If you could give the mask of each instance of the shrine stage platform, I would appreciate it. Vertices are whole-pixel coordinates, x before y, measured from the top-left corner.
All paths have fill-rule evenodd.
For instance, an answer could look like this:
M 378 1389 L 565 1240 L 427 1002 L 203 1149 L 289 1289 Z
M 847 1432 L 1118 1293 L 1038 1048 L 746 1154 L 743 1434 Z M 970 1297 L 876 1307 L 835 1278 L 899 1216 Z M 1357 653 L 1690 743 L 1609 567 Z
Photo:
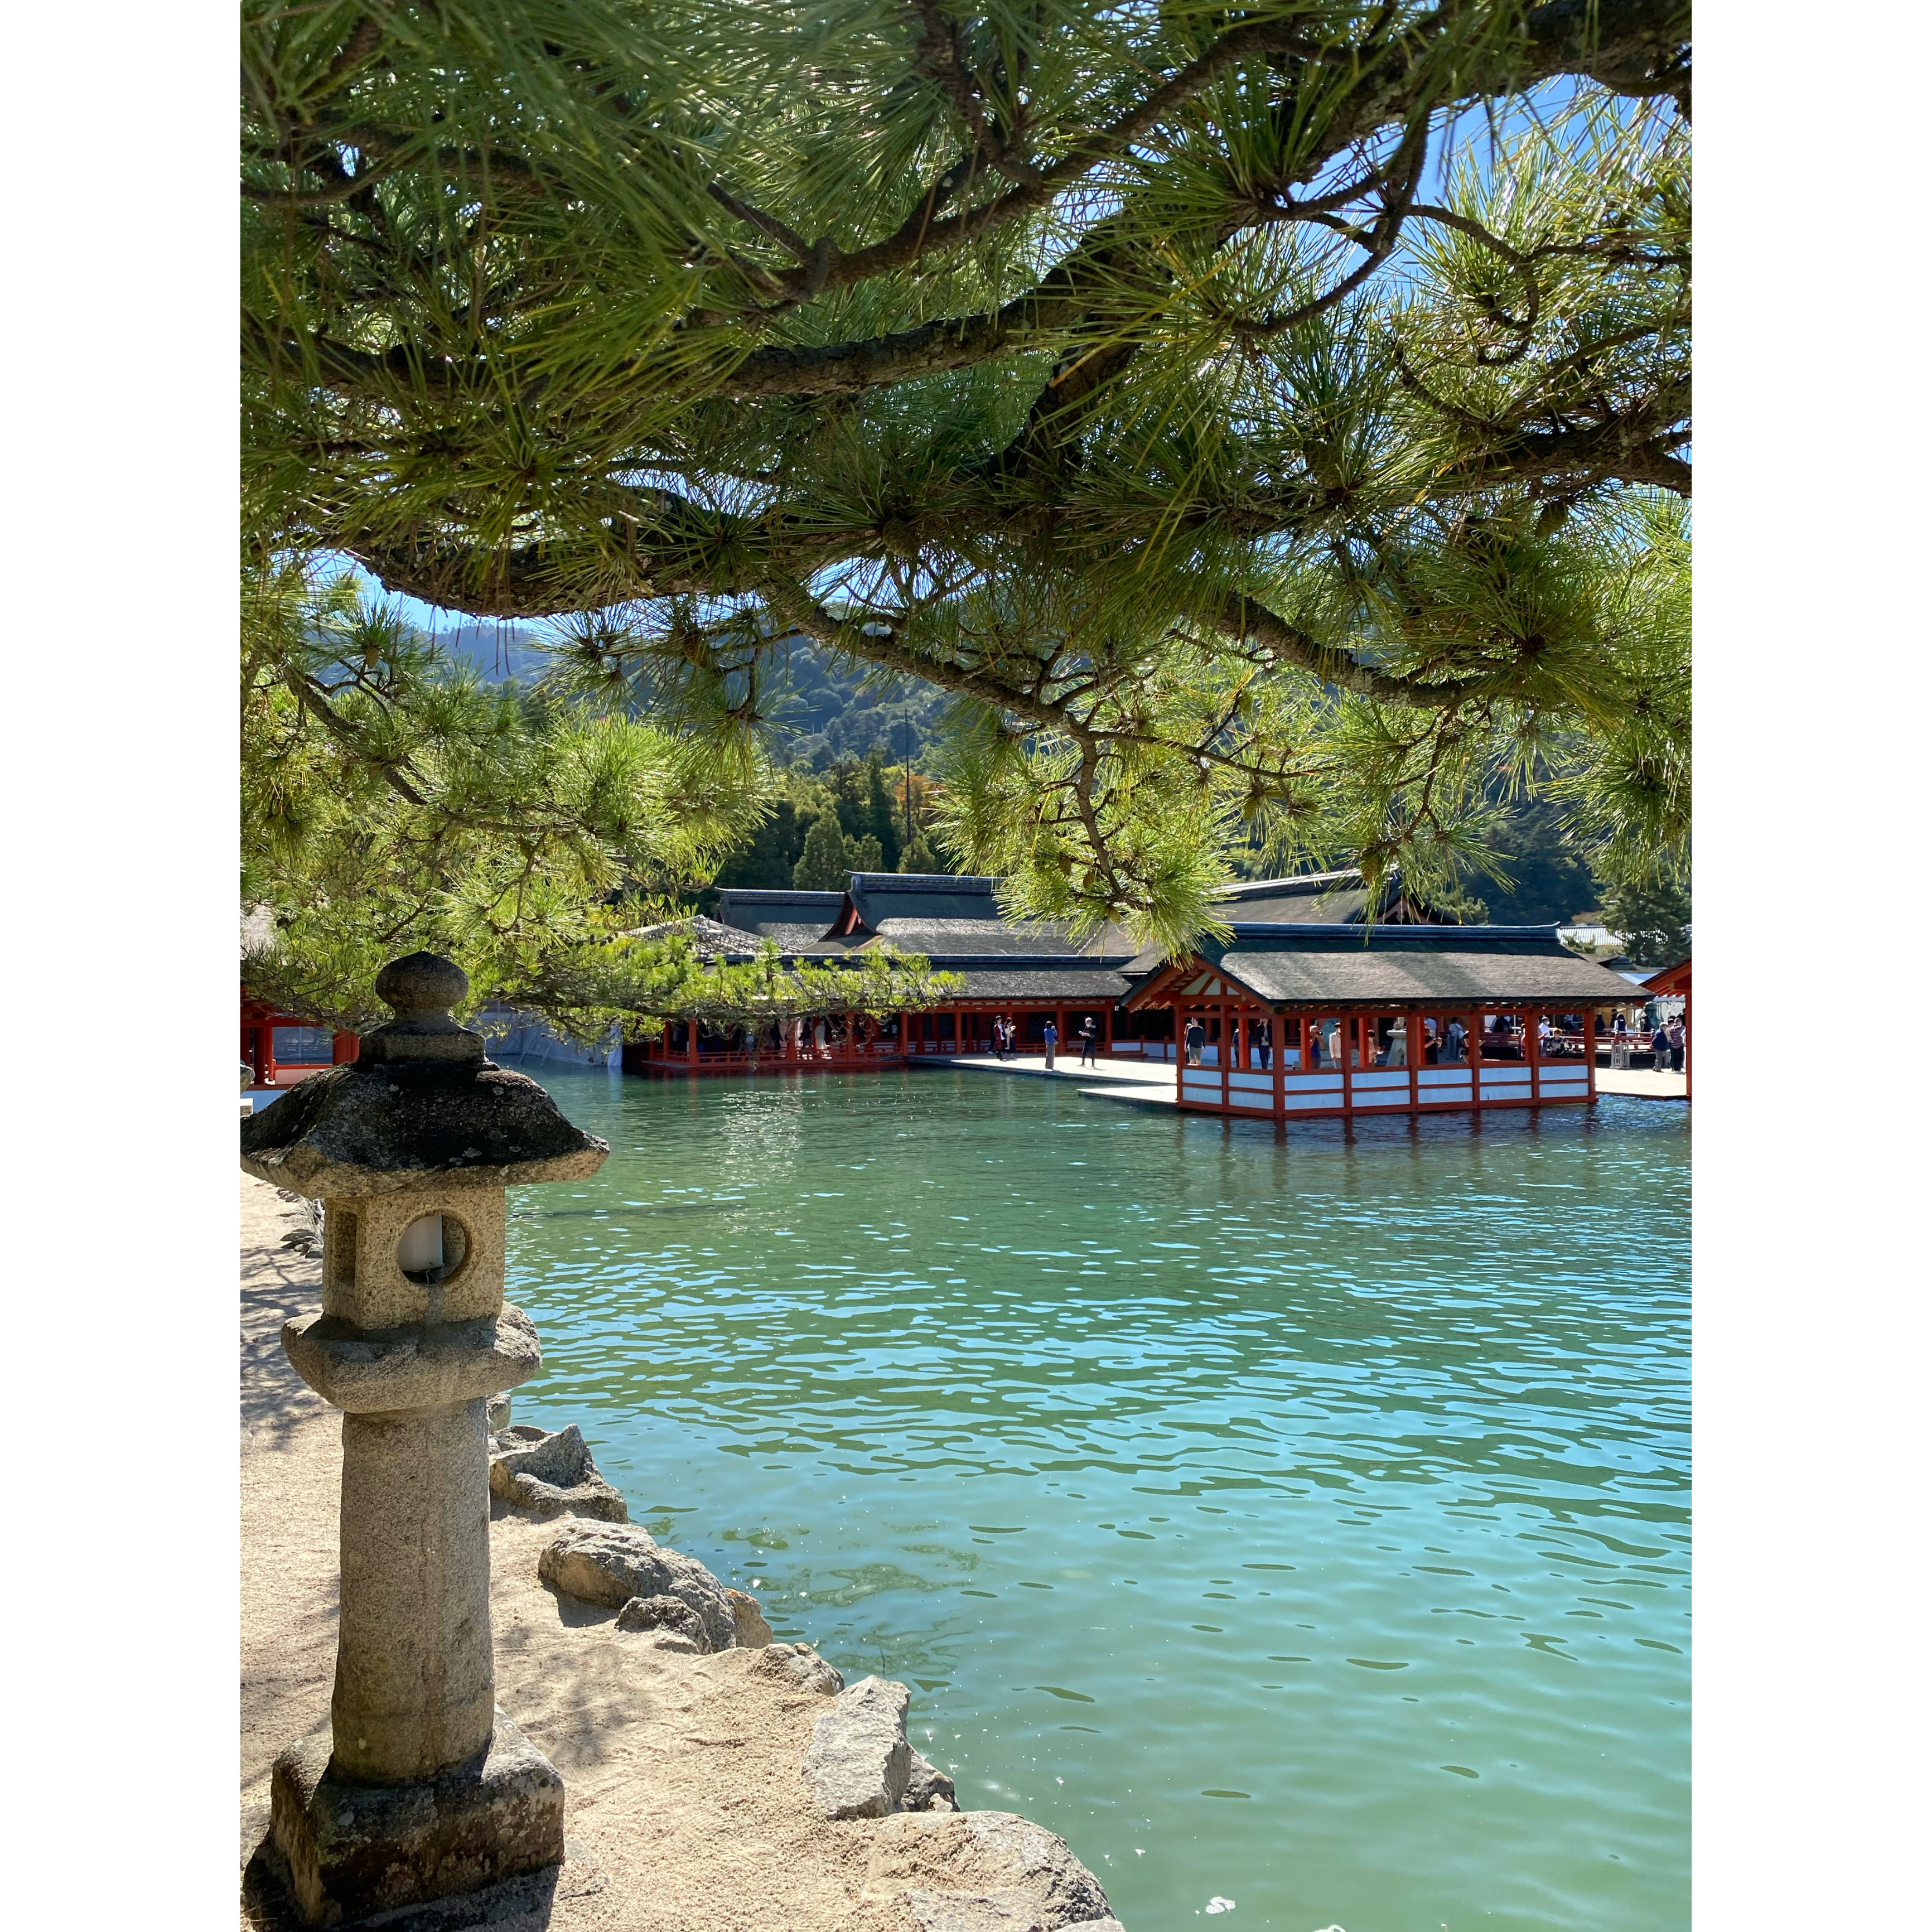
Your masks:
M 956 1068 L 972 1072 L 1076 1082 L 1084 1096 L 1136 1105 L 1173 1106 L 1176 1077 L 1172 1062 L 1114 1059 L 1082 1067 L 1061 1053 L 1050 1072 L 1041 1056 L 1018 1056 L 1003 1060 L 990 1055 L 923 1058 L 908 1064 L 924 1068 Z M 1656 1100 L 1684 1100 L 1686 1084 L 1683 1075 L 1598 1067 L 1596 1076 L 1597 1093 Z
M 1002 1060 L 989 1054 L 939 1058 L 922 1057 L 907 1064 L 921 1068 L 956 1068 L 968 1071 L 1075 1082 L 1084 1085 L 1100 1083 L 1111 1097 L 1114 1090 L 1131 1090 L 1136 1097 L 1163 1097 L 1171 1104 L 1175 1088 L 1175 1072 L 1172 1062 L 1132 1059 L 1103 1059 L 1097 1064 L 1079 1065 L 1076 1055 L 1058 1053 L 1054 1066 L 1049 1071 L 1040 1054 L 1017 1056 Z

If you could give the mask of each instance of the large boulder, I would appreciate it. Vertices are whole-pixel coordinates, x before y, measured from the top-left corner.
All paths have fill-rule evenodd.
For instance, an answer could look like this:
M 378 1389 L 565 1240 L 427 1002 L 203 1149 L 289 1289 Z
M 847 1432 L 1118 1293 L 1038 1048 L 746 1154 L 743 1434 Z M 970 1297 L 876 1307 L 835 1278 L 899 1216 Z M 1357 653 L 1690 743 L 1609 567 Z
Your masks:
M 492 1438 L 489 1480 L 491 1493 L 518 1506 L 545 1514 L 568 1510 L 584 1516 L 618 1522 L 628 1522 L 628 1508 L 623 1498 L 598 1472 L 579 1430 L 573 1424 L 552 1434 L 525 1424 L 504 1429 Z
M 736 1647 L 736 1621 L 724 1586 L 708 1569 L 688 1556 L 658 1545 L 646 1532 L 634 1525 L 574 1520 L 564 1525 L 539 1555 L 538 1576 L 561 1593 L 593 1604 L 620 1609 L 634 1598 L 674 1597 L 689 1606 L 701 1620 L 710 1649 L 718 1652 Z
M 904 1684 L 872 1676 L 840 1692 L 830 1711 L 818 1720 L 803 1762 L 806 1777 L 824 1815 L 835 1820 L 885 1817 L 896 1810 L 906 1790 L 912 1752 L 904 1730 L 910 1694 Z
M 921 1932 L 1058 1932 L 1076 1926 L 1084 1932 L 1120 1932 L 1100 1882 L 1057 1835 L 1016 1814 L 998 1812 L 903 1813 L 886 1820 L 874 1838 L 866 1889 L 868 1897 L 895 1898 Z
M 794 1688 L 828 1696 L 835 1696 L 844 1688 L 842 1675 L 808 1645 L 776 1642 L 760 1649 L 750 1664 L 750 1672 L 787 1688 Z

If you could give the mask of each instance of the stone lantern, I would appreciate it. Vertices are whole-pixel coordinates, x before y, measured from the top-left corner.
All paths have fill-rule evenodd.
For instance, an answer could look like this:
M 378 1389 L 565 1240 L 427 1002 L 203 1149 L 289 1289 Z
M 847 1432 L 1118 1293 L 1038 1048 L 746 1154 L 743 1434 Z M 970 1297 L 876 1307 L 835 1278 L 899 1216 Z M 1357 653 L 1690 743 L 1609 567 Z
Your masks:
M 324 1925 L 465 1892 L 559 1863 L 564 1856 L 562 1778 L 495 1704 L 489 1594 L 488 1397 L 536 1373 L 542 1359 L 533 1325 L 504 1298 L 506 1186 L 591 1176 L 606 1159 L 608 1144 L 572 1126 L 536 1082 L 488 1061 L 481 1036 L 458 1027 L 447 1010 L 467 992 L 467 979 L 451 962 L 421 952 L 387 965 L 375 986 L 397 1018 L 364 1037 L 358 1060 L 306 1079 L 241 1126 L 243 1169 L 326 1204 L 322 1310 L 284 1326 L 283 1347 L 302 1379 L 343 1412 L 338 1649 L 329 1724 L 283 1750 L 272 1771 L 272 1835 L 305 1918 Z

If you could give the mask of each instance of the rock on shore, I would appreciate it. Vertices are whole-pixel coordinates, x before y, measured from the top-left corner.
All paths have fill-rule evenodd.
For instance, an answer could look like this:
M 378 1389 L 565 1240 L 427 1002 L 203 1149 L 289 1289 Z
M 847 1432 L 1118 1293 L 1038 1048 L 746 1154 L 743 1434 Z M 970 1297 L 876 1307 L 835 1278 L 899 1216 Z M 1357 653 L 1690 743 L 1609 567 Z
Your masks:
M 621 1494 L 601 1476 L 578 1427 L 573 1424 L 552 1434 L 530 1426 L 506 1426 L 492 1439 L 488 1482 L 492 1494 L 521 1508 L 547 1514 L 568 1510 L 586 1518 L 628 1522 L 628 1507 Z
M 1084 1932 L 1121 1932 L 1100 1882 L 1058 1836 L 1018 1815 L 997 1811 L 943 1814 L 902 1814 L 884 1820 L 873 1842 L 866 1892 L 890 1897 L 907 1910 L 920 1932 L 1062 1932 L 1062 1928 L 1079 1928 Z
M 694 1559 L 660 1545 L 638 1526 L 573 1520 L 562 1527 L 541 1552 L 538 1565 L 539 1578 L 562 1593 L 591 1604 L 621 1609 L 633 1599 L 670 1596 L 687 1605 L 700 1619 L 708 1649 L 717 1652 L 737 1647 L 736 1618 L 725 1587 L 715 1575 Z
M 904 1684 L 872 1676 L 840 1692 L 830 1711 L 818 1720 L 803 1765 L 814 1797 L 828 1819 L 882 1818 L 896 1810 L 904 1793 L 910 1769 L 910 1748 L 904 1731 L 910 1692 Z

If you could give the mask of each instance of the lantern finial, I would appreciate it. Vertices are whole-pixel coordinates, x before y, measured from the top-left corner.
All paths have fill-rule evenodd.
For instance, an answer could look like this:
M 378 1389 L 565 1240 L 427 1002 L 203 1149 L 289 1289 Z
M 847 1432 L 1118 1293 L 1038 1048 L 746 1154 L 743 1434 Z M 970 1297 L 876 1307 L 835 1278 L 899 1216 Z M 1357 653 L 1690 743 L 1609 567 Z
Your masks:
M 374 982 L 374 991 L 401 1021 L 421 1021 L 444 1016 L 468 993 L 467 976 L 452 961 L 428 951 L 419 951 L 394 960 L 383 968 Z

